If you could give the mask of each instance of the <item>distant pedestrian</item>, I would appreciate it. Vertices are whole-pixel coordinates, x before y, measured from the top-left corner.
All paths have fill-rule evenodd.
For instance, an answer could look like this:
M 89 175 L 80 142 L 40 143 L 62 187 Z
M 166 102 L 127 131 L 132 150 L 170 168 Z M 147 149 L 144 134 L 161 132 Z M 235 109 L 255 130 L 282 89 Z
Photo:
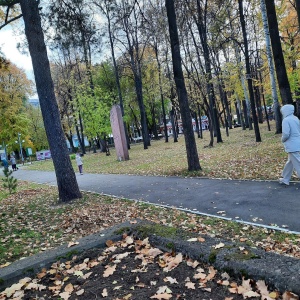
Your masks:
M 80 153 L 78 152 L 76 155 L 76 161 L 80 174 L 83 175 L 83 164 Z
M 15 157 L 12 155 L 10 159 L 10 161 L 12 165 L 12 169 L 13 171 L 17 171 L 18 167 L 17 169 L 16 161 Z
M 286 104 L 281 108 L 281 112 L 283 117 L 282 126 L 282 136 L 281 140 L 285 148 L 285 150 L 288 154 L 288 159 L 286 163 L 282 172 L 282 178 L 279 179 L 280 184 L 289 185 L 289 184 L 294 168 L 299 178 L 300 178 L 300 153 L 299 155 L 300 147 L 300 122 L 298 118 L 294 114 L 294 106 L 290 104 Z

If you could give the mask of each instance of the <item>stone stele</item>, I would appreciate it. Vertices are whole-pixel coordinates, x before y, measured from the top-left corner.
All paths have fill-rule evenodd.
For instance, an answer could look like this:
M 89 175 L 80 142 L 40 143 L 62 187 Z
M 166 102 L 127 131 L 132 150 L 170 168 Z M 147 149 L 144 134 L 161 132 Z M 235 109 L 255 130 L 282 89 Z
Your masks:
M 117 156 L 117 159 L 120 161 L 129 160 L 129 153 L 128 151 L 126 138 L 123 119 L 122 116 L 121 109 L 119 105 L 114 105 L 111 110 L 110 113 L 110 119 L 113 135 L 114 142 Z

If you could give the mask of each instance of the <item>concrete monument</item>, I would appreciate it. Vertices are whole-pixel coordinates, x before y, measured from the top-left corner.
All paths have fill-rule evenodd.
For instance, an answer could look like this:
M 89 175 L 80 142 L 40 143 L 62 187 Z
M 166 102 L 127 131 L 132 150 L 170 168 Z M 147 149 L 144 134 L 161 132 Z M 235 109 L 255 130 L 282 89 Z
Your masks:
M 120 161 L 129 160 L 129 155 L 126 138 L 124 125 L 122 117 L 121 109 L 119 105 L 114 105 L 111 110 L 110 113 L 110 119 L 113 135 L 114 142 L 117 156 L 117 159 Z

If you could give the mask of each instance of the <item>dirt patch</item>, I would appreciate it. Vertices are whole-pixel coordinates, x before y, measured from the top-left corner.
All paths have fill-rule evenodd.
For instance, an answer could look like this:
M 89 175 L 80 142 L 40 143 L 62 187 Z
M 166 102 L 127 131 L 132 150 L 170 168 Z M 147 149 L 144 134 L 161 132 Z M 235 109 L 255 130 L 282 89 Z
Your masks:
M 0 294 L 0 299 L 80 299 L 86 300 L 95 299 L 140 299 L 211 299 L 215 300 L 226 299 L 244 299 L 247 295 L 253 299 L 261 299 L 267 289 L 262 281 L 258 282 L 248 279 L 231 277 L 225 272 L 219 272 L 209 265 L 191 259 L 173 251 L 164 252 L 152 246 L 147 239 L 137 240 L 130 236 L 124 235 L 123 240 L 117 242 L 107 241 L 107 249 L 93 249 L 86 251 L 81 255 L 68 261 L 61 260 L 53 264 L 51 268 L 42 270 L 35 278 L 27 278 L 20 280 L 19 284 L 12 286 Z M 276 291 L 272 292 L 273 299 L 281 299 L 280 294 Z M 268 290 L 268 296 L 272 291 Z

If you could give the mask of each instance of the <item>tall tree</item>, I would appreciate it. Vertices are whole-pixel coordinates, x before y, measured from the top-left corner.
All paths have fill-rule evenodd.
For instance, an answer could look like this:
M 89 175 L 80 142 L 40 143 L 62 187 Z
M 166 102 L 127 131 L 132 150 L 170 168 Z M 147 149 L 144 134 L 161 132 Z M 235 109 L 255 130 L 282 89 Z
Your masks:
M 180 110 L 181 114 L 183 127 L 184 131 L 185 142 L 187 154 L 188 168 L 189 171 L 194 171 L 201 170 L 196 144 L 195 137 L 192 125 L 191 119 L 190 108 L 189 108 L 187 92 L 184 79 L 181 62 L 180 47 L 178 35 L 176 16 L 174 4 L 174 0 L 166 0 L 165 5 L 166 5 L 169 27 L 172 55 L 173 70 L 179 101 Z
M 208 8 L 208 1 L 206 0 L 202 2 L 201 0 L 197 0 L 195 9 L 196 13 L 193 14 L 193 18 L 197 27 L 203 52 L 204 61 L 205 69 L 205 76 L 207 92 L 210 104 L 211 118 L 212 118 L 214 130 L 217 138 L 217 142 L 222 142 L 222 140 L 219 121 L 216 100 L 212 75 L 212 66 L 209 47 L 208 42 L 207 22 Z M 189 2 L 191 1 L 186 1 L 189 6 L 192 12 Z
M 143 138 L 144 149 L 148 149 L 150 145 L 150 141 L 147 124 L 147 118 L 143 96 L 143 86 L 142 65 L 144 53 L 149 37 L 142 34 L 140 30 L 143 26 L 144 20 L 143 10 L 136 0 L 121 1 L 118 13 L 120 30 L 124 32 L 126 38 L 118 38 L 119 42 L 125 47 L 124 57 L 127 61 L 133 74 L 136 93 L 136 98 L 139 106 L 142 132 Z
M 7 60 L 7 65 L 0 66 L 0 112 L 1 118 L 0 135 L 0 139 L 13 146 L 18 133 L 21 133 L 23 137 L 27 135 L 29 127 L 29 121 L 26 113 L 24 100 L 32 94 L 32 82 L 27 79 L 25 72 Z
M 243 9 L 243 0 L 238 0 L 239 5 L 239 9 L 240 19 L 243 35 L 244 45 L 244 50 L 246 69 L 247 79 L 250 98 L 251 108 L 254 127 L 256 139 L 256 142 L 261 142 L 261 138 L 258 123 L 258 119 L 257 117 L 255 104 L 254 97 L 253 87 L 251 75 L 250 63 L 249 56 L 248 43 L 246 30 L 244 14 Z
M 272 53 L 271 46 L 270 35 L 267 17 L 266 8 L 264 0 L 260 0 L 261 10 L 264 29 L 266 47 L 266 51 L 269 69 L 271 86 L 272 95 L 274 107 L 275 120 L 276 124 L 276 133 L 281 133 L 281 119 L 280 106 L 278 101 L 278 97 L 275 78 L 275 71 Z
M 112 23 L 115 16 L 114 11 L 116 5 L 113 1 L 107 0 L 99 2 L 95 1 L 93 2 L 96 7 L 100 8 L 101 12 L 106 16 L 107 22 L 107 27 L 110 47 L 112 58 L 114 69 L 114 74 L 116 82 L 116 84 L 118 92 L 119 104 L 120 106 L 123 119 L 128 149 L 130 149 L 129 137 L 127 127 L 125 122 L 124 119 L 125 112 L 124 111 L 124 103 L 121 89 L 119 71 L 117 65 L 116 57 L 115 53 L 113 25 Z
M 23 16 L 25 27 L 25 32 L 27 39 L 33 67 L 37 90 L 48 140 L 55 169 L 59 194 L 59 199 L 64 202 L 82 197 L 77 182 L 68 152 L 64 133 L 61 125 L 58 106 L 56 100 L 50 71 L 50 67 L 43 33 L 39 11 L 39 1 L 33 0 L 20 0 L 21 9 Z
M 295 4 L 297 13 L 298 20 L 299 30 L 300 28 L 300 0 L 295 0 Z
M 270 35 L 273 54 L 275 65 L 278 84 L 281 97 L 283 104 L 292 104 L 293 102 L 290 86 L 287 75 L 285 63 L 281 44 L 278 26 L 275 4 L 275 0 L 265 0 L 269 29 Z

